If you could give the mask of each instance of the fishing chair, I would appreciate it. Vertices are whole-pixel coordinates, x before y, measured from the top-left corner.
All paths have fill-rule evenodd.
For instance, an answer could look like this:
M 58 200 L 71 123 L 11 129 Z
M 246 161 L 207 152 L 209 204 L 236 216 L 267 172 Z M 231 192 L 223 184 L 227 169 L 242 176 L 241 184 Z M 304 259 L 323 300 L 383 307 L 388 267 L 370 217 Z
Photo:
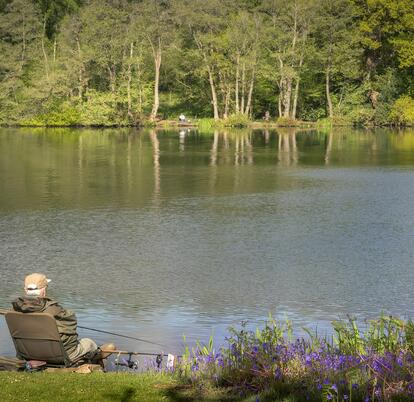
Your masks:
M 26 361 L 29 368 L 44 368 L 48 367 L 67 368 L 77 366 L 84 363 L 90 363 L 94 356 L 83 356 L 79 359 L 75 361 L 70 360 L 65 350 L 59 334 L 56 322 L 52 315 L 44 313 L 31 313 L 7 312 L 5 316 L 6 321 L 17 353 L 17 357 Z

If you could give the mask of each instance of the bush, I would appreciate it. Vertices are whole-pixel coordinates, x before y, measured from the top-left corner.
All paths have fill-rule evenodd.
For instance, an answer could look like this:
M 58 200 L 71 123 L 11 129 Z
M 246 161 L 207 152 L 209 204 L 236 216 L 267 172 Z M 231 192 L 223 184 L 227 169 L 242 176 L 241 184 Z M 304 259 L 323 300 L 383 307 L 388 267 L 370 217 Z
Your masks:
M 86 103 L 83 103 L 81 110 L 82 117 L 81 119 L 83 125 L 95 125 L 108 126 L 115 125 L 114 118 L 114 105 L 116 101 L 114 94 L 108 93 L 101 93 L 94 91 L 89 91 L 87 95 L 88 99 Z
M 59 109 L 51 112 L 43 116 L 42 120 L 46 126 L 66 126 L 79 125 L 81 117 L 80 113 L 77 107 L 69 104 L 65 102 Z
M 276 122 L 279 127 L 293 127 L 298 126 L 298 123 L 295 119 L 287 117 L 279 117 Z
M 327 118 L 319 119 L 317 122 L 317 127 L 320 128 L 330 128 L 333 126 L 347 126 L 351 124 L 351 122 L 346 117 L 342 116 L 335 116 L 332 118 Z
M 393 103 L 389 117 L 392 123 L 398 126 L 410 126 L 414 125 L 414 99 L 409 96 L 402 96 Z
M 359 126 L 370 126 L 374 125 L 375 115 L 375 110 L 370 106 L 359 106 L 354 109 L 349 113 L 349 117 L 353 124 Z
M 47 108 L 46 106 L 46 112 L 41 113 L 35 115 L 31 117 L 25 118 L 18 123 L 24 126 L 68 126 L 79 125 L 81 120 L 81 115 L 77 106 L 72 104 L 69 102 L 65 102 L 57 105 L 52 105 Z
M 248 127 L 248 126 L 250 122 L 249 117 L 244 114 L 238 113 L 240 114 L 234 114 L 227 118 L 224 123 L 227 127 L 243 128 Z

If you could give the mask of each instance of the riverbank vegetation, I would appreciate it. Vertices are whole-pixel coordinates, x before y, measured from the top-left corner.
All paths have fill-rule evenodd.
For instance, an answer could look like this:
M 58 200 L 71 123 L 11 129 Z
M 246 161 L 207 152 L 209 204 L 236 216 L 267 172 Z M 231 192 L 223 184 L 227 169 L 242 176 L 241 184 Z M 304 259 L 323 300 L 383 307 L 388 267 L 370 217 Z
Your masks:
M 191 355 L 187 350 L 187 364 L 184 364 L 184 372 L 191 382 L 199 387 L 214 384 L 219 387 L 230 387 L 242 396 L 255 393 L 263 400 L 283 399 L 321 401 L 408 401 L 414 399 L 414 323 L 383 316 L 379 319 L 368 322 L 363 332 L 352 318 L 347 322 L 333 322 L 333 338 L 319 336 L 309 331 L 307 337 L 294 338 L 290 322 L 281 325 L 270 318 L 263 330 L 249 331 L 242 327 L 239 331 L 233 330 L 227 340 L 229 345 L 216 353 L 211 345 L 197 347 Z
M 187 348 L 183 357 L 173 370 L 148 372 L 135 375 L 123 373 L 96 373 L 89 375 L 51 373 L 34 373 L 30 375 L 18 373 L 0 373 L 1 384 L 0 397 L 4 400 L 24 400 L 26 396 L 31 400 L 52 400 L 58 394 L 61 401 L 108 400 L 233 401 L 353 401 L 412 401 L 414 396 L 414 323 L 391 317 L 383 316 L 376 320 L 369 321 L 362 331 L 354 320 L 333 322 L 333 337 L 323 337 L 309 331 L 306 337 L 295 338 L 290 321 L 281 324 L 270 318 L 263 329 L 249 330 L 244 325 L 238 330 L 232 329 L 226 345 L 215 351 L 212 339 L 207 345 L 199 344 L 191 351 Z
M 233 126 L 245 126 L 250 120 L 279 119 L 279 125 L 296 125 L 296 120 L 309 121 L 323 120 L 330 124 L 387 125 L 414 125 L 414 3 L 410 0 L 174 0 L 59 0 L 0 0 L 0 124 L 47 126 L 90 125 L 109 126 L 142 124 L 163 119 L 175 119 L 181 112 L 192 118 L 209 118 Z

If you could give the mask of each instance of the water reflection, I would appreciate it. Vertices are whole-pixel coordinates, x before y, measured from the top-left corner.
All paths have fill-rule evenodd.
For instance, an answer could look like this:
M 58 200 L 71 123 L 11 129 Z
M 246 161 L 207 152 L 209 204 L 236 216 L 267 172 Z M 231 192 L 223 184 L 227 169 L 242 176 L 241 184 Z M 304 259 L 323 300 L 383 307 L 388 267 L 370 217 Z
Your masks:
M 414 153 L 414 131 L 356 131 L 345 129 L 324 132 L 287 129 L 261 131 L 239 130 L 217 130 L 212 133 L 126 130 L 0 129 L 0 300 L 2 307 L 21 291 L 21 278 L 29 271 L 44 271 L 54 279 L 53 295 L 78 312 L 83 323 L 172 344 L 179 349 L 183 332 L 191 340 L 208 337 L 213 329 L 218 338 L 222 337 L 227 326 L 248 318 L 254 325 L 264 319 L 269 311 L 280 317 L 287 313 L 297 324 L 317 325 L 325 329 L 330 320 L 351 313 L 365 319 L 382 311 L 413 317 L 412 288 L 414 282 L 413 189 Z
M 161 184 L 160 173 L 160 148 L 156 130 L 154 129 L 155 130 L 151 130 L 150 135 L 153 151 L 154 178 L 154 199 L 157 204 L 158 199 L 159 201 L 161 187 L 160 184 Z
M 333 131 L 331 130 L 328 135 L 327 142 L 326 150 L 325 155 L 325 164 L 328 165 L 329 163 L 332 150 L 333 136 Z
M 298 158 L 297 152 L 296 133 L 296 129 L 286 129 L 284 130 L 280 130 L 278 137 L 278 159 L 280 164 L 285 166 L 296 165 Z

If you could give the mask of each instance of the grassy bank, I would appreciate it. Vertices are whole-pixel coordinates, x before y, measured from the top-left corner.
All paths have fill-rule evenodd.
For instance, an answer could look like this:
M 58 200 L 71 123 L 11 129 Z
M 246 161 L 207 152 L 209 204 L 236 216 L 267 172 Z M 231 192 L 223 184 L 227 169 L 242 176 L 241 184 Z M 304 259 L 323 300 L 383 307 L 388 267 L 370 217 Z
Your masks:
M 0 377 L 0 400 L 5 401 L 71 401 L 75 402 L 86 401 L 150 401 L 171 400 L 189 400 L 186 388 L 177 383 L 170 375 L 160 375 L 144 374 L 140 375 L 109 373 L 94 373 L 86 375 L 71 373 L 9 373 L 1 372 Z
M 266 130 L 281 128 L 306 128 L 329 129 L 336 127 L 361 127 L 365 128 L 384 127 L 396 128 L 413 127 L 414 122 L 394 123 L 390 122 L 382 125 L 378 125 L 371 123 L 357 123 L 344 119 L 323 119 L 315 121 L 306 121 L 282 118 L 275 120 L 266 121 L 262 120 L 250 120 L 246 118 L 241 118 L 237 116 L 232 116 L 227 119 L 223 119 L 215 120 L 211 118 L 191 119 L 187 123 L 181 124 L 178 120 L 168 119 L 155 122 L 148 120 L 142 120 L 134 123 L 110 121 L 103 123 L 94 123 L 86 124 L 82 122 L 66 122 L 62 121 L 50 122 L 32 121 L 20 122 L 0 123 L 0 127 L 45 128 L 150 128 L 173 129 L 189 129 L 194 128 L 203 131 L 210 131 L 228 128 L 244 128 Z
M 135 401 L 146 400 L 150 402 L 161 400 L 176 388 L 176 384 L 170 377 L 164 376 L 138 375 L 114 374 L 95 373 L 86 375 L 71 373 L 12 373 L 0 372 L 0 400 L 5 401 L 82 401 Z
M 90 374 L 62 373 L 16 373 L 0 372 L 0 400 L 6 402 L 19 402 L 23 401 L 40 402 L 49 402 L 53 401 L 66 402 L 73 402 L 136 401 L 151 402 L 166 401 L 177 402 L 202 401 L 206 402 L 223 401 L 234 402 L 238 401 L 245 402 L 256 402 L 257 395 L 242 396 L 223 388 L 216 388 L 196 387 L 179 381 L 169 374 L 137 374 L 115 373 L 94 373 Z M 268 400 L 284 402 L 292 402 L 296 399 L 289 398 L 275 399 L 274 395 L 267 393 L 260 399 L 264 401 Z

